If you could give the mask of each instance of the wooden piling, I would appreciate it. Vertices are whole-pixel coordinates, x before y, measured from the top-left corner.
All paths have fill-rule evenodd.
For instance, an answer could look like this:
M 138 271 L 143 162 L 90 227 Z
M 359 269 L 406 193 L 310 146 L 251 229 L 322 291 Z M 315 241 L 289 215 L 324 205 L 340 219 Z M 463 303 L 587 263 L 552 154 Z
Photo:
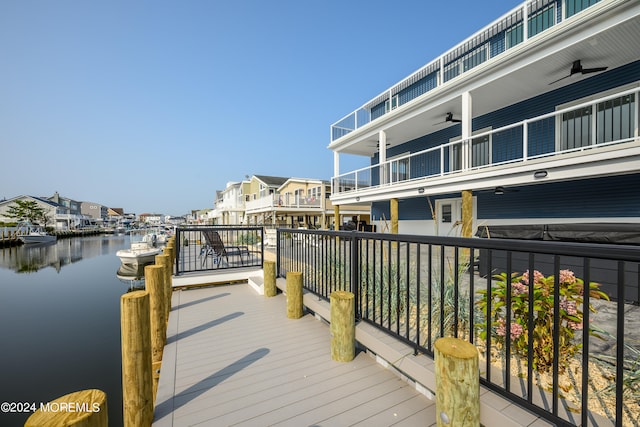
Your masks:
M 276 263 L 273 261 L 264 261 L 264 297 L 272 297 L 277 295 L 276 278 Z
M 165 276 L 165 283 L 164 281 L 165 288 L 166 306 L 165 304 L 166 312 L 166 317 L 168 320 L 169 313 L 171 308 L 172 288 L 172 278 L 171 263 L 168 255 L 163 254 L 161 255 L 156 255 L 155 260 L 155 265 L 162 266 Z
M 26 421 L 24 427 L 38 427 L 42 426 L 61 427 L 108 427 L 108 416 L 107 399 L 106 395 L 103 391 L 95 389 L 89 389 L 68 394 L 40 406 Z
M 353 293 L 346 291 L 335 291 L 330 294 L 330 309 L 331 355 L 333 360 L 343 362 L 348 362 L 354 359 L 355 355 L 355 299 Z
M 148 291 L 135 291 L 122 295 L 121 301 L 122 367 L 123 401 L 123 423 L 125 427 L 145 427 L 150 426 L 153 419 L 153 399 L 151 345 L 149 295 Z
M 302 272 L 287 272 L 286 277 L 286 289 L 287 311 L 287 317 L 291 319 L 297 319 L 303 317 L 303 303 L 302 280 Z
M 166 301 L 163 266 L 149 265 L 144 267 L 145 287 L 149 293 L 150 305 L 150 324 L 152 355 L 152 362 L 154 363 L 162 360 L 162 354 L 166 338 Z
M 478 352 L 475 346 L 468 342 L 457 338 L 446 337 L 435 340 L 434 347 L 436 378 L 436 395 L 437 427 L 445 427 L 480 426 Z

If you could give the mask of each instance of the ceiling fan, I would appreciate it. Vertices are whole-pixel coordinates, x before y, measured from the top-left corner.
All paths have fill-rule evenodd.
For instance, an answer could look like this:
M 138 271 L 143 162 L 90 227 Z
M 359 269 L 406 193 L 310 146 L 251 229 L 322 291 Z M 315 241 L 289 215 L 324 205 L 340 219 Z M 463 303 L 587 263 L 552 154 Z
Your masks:
M 599 72 L 606 70 L 608 67 L 584 68 L 581 64 L 581 60 L 574 61 L 570 70 L 570 74 L 548 84 L 553 84 L 557 82 L 570 77 L 576 74 L 587 74 Z
M 433 125 L 438 125 L 449 122 L 454 123 L 458 123 L 462 121 L 462 120 L 453 118 L 453 113 L 449 112 L 446 115 L 445 120 L 442 122 L 440 122 Z

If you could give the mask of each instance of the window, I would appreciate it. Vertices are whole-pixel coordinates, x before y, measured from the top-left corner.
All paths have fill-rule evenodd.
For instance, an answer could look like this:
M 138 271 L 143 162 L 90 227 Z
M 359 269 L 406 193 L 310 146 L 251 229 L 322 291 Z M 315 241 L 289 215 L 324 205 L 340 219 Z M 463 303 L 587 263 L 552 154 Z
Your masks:
M 492 134 L 488 134 L 480 137 L 473 138 L 471 142 L 470 153 L 470 167 L 479 167 L 491 164 L 492 152 Z M 463 145 L 461 137 L 450 139 L 450 142 L 458 142 L 450 145 L 449 160 L 450 171 L 455 171 L 463 169 Z M 478 130 L 472 133 L 475 135 L 488 132 L 492 129 L 490 127 Z
M 451 223 L 452 221 L 452 208 L 451 204 L 442 204 L 441 207 L 441 218 L 443 223 Z
M 392 100 L 386 100 L 385 103 L 385 113 L 395 109 L 398 107 L 398 95 L 396 94 L 390 99 Z
M 560 151 L 624 140 L 633 137 L 635 131 L 637 111 L 636 94 L 629 94 L 564 113 L 559 118 L 558 130 L 559 134 L 557 149 Z
M 405 153 L 393 157 L 388 160 L 390 166 L 391 174 L 390 178 L 391 182 L 396 182 L 405 181 L 410 179 L 410 159 L 408 156 L 409 153 Z

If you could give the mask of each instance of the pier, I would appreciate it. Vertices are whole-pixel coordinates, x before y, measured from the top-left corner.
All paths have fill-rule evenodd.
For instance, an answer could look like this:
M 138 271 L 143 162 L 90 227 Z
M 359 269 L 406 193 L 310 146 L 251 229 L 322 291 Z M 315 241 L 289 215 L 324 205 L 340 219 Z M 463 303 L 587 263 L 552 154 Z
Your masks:
M 174 292 L 166 345 L 164 352 L 156 402 L 153 426 L 161 427 L 199 424 L 220 425 L 385 425 L 426 426 L 435 425 L 435 403 L 416 391 L 415 386 L 377 364 L 370 354 L 360 351 L 351 363 L 333 361 L 331 357 L 329 326 L 308 313 L 299 319 L 288 319 L 286 313 L 286 298 L 282 293 L 270 299 L 259 295 L 247 283 Z

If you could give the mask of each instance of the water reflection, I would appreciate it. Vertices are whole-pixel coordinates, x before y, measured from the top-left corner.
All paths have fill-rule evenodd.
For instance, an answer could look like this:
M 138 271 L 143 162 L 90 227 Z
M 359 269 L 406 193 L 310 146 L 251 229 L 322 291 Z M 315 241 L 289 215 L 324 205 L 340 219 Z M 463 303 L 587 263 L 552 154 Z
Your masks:
M 135 265 L 131 264 L 127 264 L 121 263 L 116 273 L 116 276 L 120 281 L 129 285 L 129 290 L 132 291 L 133 290 L 144 289 L 145 285 L 144 278 L 144 269 L 146 265 L 151 265 L 154 263 L 141 264 Z
M 0 254 L 0 267 L 12 270 L 18 273 L 33 273 L 50 266 L 58 272 L 65 266 L 81 260 L 95 257 L 115 252 L 114 248 L 121 248 L 128 236 L 114 236 L 106 239 L 101 236 L 59 239 L 55 242 L 42 244 L 31 244 L 1 249 Z

